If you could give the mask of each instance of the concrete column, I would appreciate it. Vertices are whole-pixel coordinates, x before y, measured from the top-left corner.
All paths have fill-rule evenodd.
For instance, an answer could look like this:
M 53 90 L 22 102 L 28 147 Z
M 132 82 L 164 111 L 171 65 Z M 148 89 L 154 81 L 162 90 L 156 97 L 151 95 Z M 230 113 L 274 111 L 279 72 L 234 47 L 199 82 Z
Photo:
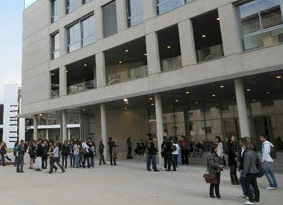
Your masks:
M 189 65 L 195 64 L 197 63 L 195 47 L 193 31 L 192 23 L 190 19 L 189 20 L 183 21 L 178 24 L 180 41 L 181 53 L 182 61 L 182 65 L 183 67 Z
M 34 133 L 33 138 L 35 140 L 37 140 L 38 136 L 38 115 L 34 115 L 33 118 L 33 122 L 34 132 L 33 135 Z
M 67 94 L 67 73 L 66 66 L 63 66 L 59 68 L 59 93 L 60 97 L 62 96 L 66 96 Z
M 83 1 L 82 0 L 76 1 L 78 0 L 75 0 L 75 10 L 79 8 L 83 5 Z
M 96 57 L 96 66 L 97 64 L 96 71 L 96 77 L 97 87 L 102 87 L 106 86 L 106 79 L 105 64 L 105 60 L 104 53 L 102 52 L 98 53 L 97 53 L 95 57 Z
M 146 0 L 142 0 L 143 2 L 144 19 L 145 20 L 152 18 L 156 16 L 156 6 L 155 1 Z
M 240 35 L 238 31 L 237 15 L 236 14 L 235 9 L 232 3 L 231 3 L 219 8 L 218 10 L 222 39 L 224 55 L 227 56 L 233 54 L 242 52 L 241 51 L 241 44 Z
M 59 36 L 60 56 L 62 56 L 66 55 L 67 51 L 67 42 L 65 33 L 66 33 L 65 27 L 63 27 L 59 29 Z
M 247 107 L 245 97 L 243 84 L 242 79 L 235 79 L 234 82 L 236 97 L 239 120 L 240 130 L 241 135 L 240 137 L 250 136 L 249 127 L 248 115 L 247 111 Z
M 127 17 L 126 4 L 126 0 L 116 0 L 116 8 L 117 18 L 117 22 L 118 32 L 120 32 L 127 29 Z
M 49 140 L 49 129 L 46 129 L 46 140 Z
M 67 139 L 70 140 L 71 138 L 71 128 L 67 128 Z
M 61 18 L 65 16 L 66 14 L 66 1 L 64 0 L 59 0 L 59 18 Z
M 163 125 L 163 115 L 162 106 L 162 102 L 160 94 L 155 94 L 155 100 L 156 118 L 157 132 L 158 146 L 158 150 L 162 149 L 161 148 L 161 146 L 163 139 L 164 132 Z M 161 163 L 161 159 L 162 159 L 160 150 L 158 154 L 159 160 L 159 164 Z
M 147 35 L 146 36 L 146 45 L 147 53 L 148 71 L 149 75 L 150 75 L 161 72 L 160 61 L 159 55 L 159 51 L 158 42 L 157 33 L 151 33 Z
M 102 104 L 100 105 L 101 115 L 101 138 L 103 143 L 105 147 L 104 152 L 105 159 L 107 159 L 108 154 L 108 150 L 107 135 L 107 127 L 106 122 L 107 124 L 106 117 L 106 109 L 104 104 Z
M 103 39 L 103 16 L 102 9 L 101 7 L 97 7 L 99 8 L 95 9 L 94 13 L 95 25 L 95 40 L 98 41 L 102 39 Z
M 60 137 L 62 142 L 64 142 L 67 138 L 67 112 L 66 110 L 62 110 L 61 113 L 61 137 Z

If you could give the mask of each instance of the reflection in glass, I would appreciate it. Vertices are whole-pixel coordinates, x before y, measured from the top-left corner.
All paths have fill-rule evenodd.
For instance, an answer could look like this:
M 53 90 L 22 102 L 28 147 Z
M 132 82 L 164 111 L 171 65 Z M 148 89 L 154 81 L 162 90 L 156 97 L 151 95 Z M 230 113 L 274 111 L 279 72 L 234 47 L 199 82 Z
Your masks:
M 143 12 L 144 14 L 142 0 L 127 0 L 127 7 L 128 23 L 128 27 L 130 27 L 138 24 L 142 22 L 143 20 Z

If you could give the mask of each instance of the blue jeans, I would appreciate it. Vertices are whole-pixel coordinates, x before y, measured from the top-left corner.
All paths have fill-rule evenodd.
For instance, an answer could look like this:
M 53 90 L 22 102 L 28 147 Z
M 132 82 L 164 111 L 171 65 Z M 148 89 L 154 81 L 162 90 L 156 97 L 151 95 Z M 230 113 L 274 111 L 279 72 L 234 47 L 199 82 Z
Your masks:
M 73 167 L 79 168 L 80 167 L 79 160 L 79 155 L 75 154 L 74 156 L 75 160 L 75 166 Z
M 269 183 L 270 188 L 271 187 L 273 187 L 277 188 L 277 182 L 275 176 L 273 172 L 273 162 L 270 162 L 264 161 L 262 165 L 263 165 L 264 173 Z
M 152 163 L 152 168 L 155 170 L 157 170 L 156 163 L 156 155 L 148 155 L 147 158 L 147 169 L 150 170 L 150 167 Z
M 71 153 L 69 155 L 70 159 L 69 157 L 70 161 L 70 167 L 75 167 L 75 160 L 74 155 L 75 154 Z

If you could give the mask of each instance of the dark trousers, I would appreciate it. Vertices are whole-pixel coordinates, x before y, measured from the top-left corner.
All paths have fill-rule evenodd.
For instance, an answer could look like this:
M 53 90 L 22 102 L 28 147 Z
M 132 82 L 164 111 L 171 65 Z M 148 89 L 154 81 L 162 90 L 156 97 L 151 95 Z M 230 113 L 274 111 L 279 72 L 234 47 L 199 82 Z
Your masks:
M 54 157 L 50 157 L 49 159 L 50 167 L 49 173 L 52 173 L 54 168 L 55 170 L 56 172 L 58 168 L 57 167 L 56 165 L 55 167 L 55 158 Z
M 173 158 L 172 153 L 167 153 L 167 160 L 168 166 L 167 167 L 167 171 L 170 171 L 171 169 L 171 165 L 173 165 L 173 170 L 176 170 L 176 165 L 173 161 Z
M 18 155 L 17 168 L 17 172 L 23 172 L 24 159 L 24 155 L 20 154 Z
M 220 197 L 220 191 L 219 187 L 220 183 L 220 177 L 221 173 L 219 172 L 216 173 L 217 182 L 219 183 L 215 184 L 210 184 L 210 196 L 214 196 L 216 195 L 216 197 Z M 215 191 L 215 195 L 214 194 Z
M 149 171 L 152 164 L 152 168 L 155 170 L 157 170 L 156 161 L 156 155 L 148 155 L 147 158 L 147 171 L 148 169 Z
M 89 154 L 87 153 L 85 154 L 83 154 L 83 164 L 82 165 L 84 169 L 85 167 L 85 163 L 87 160 L 87 165 L 89 169 L 90 167 L 89 158 Z
M 246 191 L 248 198 L 249 196 L 249 201 L 252 202 L 256 201 L 259 202 L 260 197 L 260 193 L 257 183 L 256 175 L 251 173 L 250 173 L 244 178 L 245 190 Z M 253 189 L 253 191 L 252 192 L 251 185 Z
M 230 173 L 231 183 L 234 185 L 238 185 L 239 183 L 239 181 L 237 175 L 237 164 L 232 164 L 228 165 L 230 166 Z
M 188 164 L 188 151 L 183 149 L 182 148 L 181 153 L 182 164 Z
M 100 153 L 100 156 L 99 165 L 101 165 L 101 163 L 106 164 L 105 160 L 104 155 L 103 153 Z
M 163 159 L 164 157 L 164 167 L 167 171 L 168 167 L 168 158 L 166 153 L 164 151 Z
M 62 155 L 62 166 L 66 168 L 65 169 L 67 168 L 67 161 L 68 155 L 66 156 L 67 155 Z
M 43 156 L 42 159 L 42 169 L 46 169 L 47 167 L 47 156 Z
M 111 152 L 109 152 L 110 162 L 111 165 L 113 165 L 113 153 Z

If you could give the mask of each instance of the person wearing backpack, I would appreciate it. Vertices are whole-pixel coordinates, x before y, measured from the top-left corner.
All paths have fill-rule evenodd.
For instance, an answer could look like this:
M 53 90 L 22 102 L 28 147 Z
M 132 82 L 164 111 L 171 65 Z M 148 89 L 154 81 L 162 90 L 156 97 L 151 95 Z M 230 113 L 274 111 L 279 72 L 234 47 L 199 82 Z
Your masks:
M 264 135 L 260 135 L 260 140 L 262 143 L 262 164 L 264 171 L 264 173 L 269 183 L 269 186 L 265 189 L 269 190 L 273 190 L 277 189 L 277 181 L 274 174 L 273 169 L 273 167 L 274 161 L 270 155 L 271 147 L 275 147 L 274 146 L 271 142 L 268 141 L 266 136 Z

